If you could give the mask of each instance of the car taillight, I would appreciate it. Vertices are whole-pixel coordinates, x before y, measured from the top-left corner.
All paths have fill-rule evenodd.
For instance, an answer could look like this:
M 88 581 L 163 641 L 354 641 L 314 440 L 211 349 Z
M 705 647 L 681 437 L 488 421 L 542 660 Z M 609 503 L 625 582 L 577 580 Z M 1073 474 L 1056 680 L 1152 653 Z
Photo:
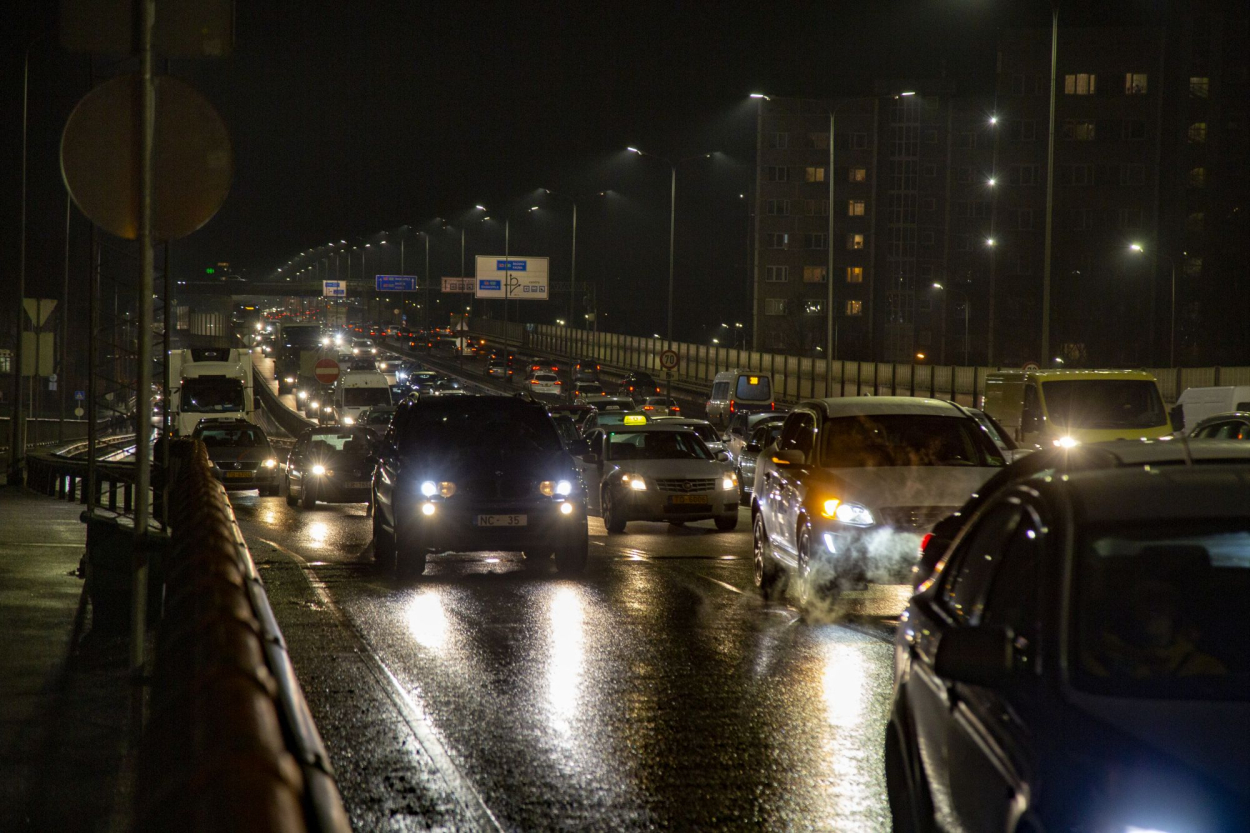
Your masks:
M 736 405 L 735 401 L 731 399 L 729 403 L 729 409 L 732 414 L 736 411 Z
M 934 537 L 934 533 L 930 532 L 925 534 L 922 538 L 919 548 L 919 552 L 922 557 L 926 549 Z
M 775 410 L 775 402 L 770 402 L 770 410 Z

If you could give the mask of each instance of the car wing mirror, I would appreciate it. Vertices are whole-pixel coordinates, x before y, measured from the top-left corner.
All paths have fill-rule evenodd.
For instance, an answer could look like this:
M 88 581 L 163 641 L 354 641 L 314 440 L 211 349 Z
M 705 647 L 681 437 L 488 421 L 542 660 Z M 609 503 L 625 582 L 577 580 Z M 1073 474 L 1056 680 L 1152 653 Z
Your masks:
M 721 462 L 730 462 L 730 455 L 725 451 L 720 451 L 716 453 L 716 459 Z
M 1170 410 L 1169 414 L 1173 430 L 1177 432 L 1182 432 L 1185 427 L 1185 421 L 1183 407 L 1178 404 Z
M 1013 667 L 1013 637 L 1009 630 L 1001 627 L 981 626 L 955 627 L 943 633 L 939 642 L 934 661 L 934 671 L 940 677 L 948 680 L 983 686 L 994 686 L 1002 683 L 1011 675 Z
M 601 461 L 600 455 L 591 451 L 588 451 L 580 456 L 585 463 L 595 465 L 599 464 Z
M 785 466 L 803 466 L 806 460 L 805 454 L 801 451 L 793 449 L 787 450 L 779 450 L 773 453 L 772 461 L 777 464 Z

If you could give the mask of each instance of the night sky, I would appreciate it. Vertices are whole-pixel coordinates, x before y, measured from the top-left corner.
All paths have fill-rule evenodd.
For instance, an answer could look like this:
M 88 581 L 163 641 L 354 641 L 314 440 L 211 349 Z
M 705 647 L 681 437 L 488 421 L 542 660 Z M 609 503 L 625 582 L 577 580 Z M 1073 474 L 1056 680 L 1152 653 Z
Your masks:
M 485 204 L 495 221 L 513 215 L 511 253 L 552 256 L 553 280 L 567 280 L 570 214 L 566 201 L 533 199 L 538 186 L 579 198 L 578 280 L 599 283 L 608 314 L 604 327 L 639 333 L 662 329 L 667 276 L 668 166 L 621 152 L 629 144 L 672 159 L 718 150 L 716 159 L 682 164 L 678 174 L 677 265 L 679 336 L 700 337 L 700 327 L 749 317 L 746 192 L 752 175 L 755 120 L 747 93 L 818 96 L 861 91 L 875 78 L 922 79 L 948 74 L 969 90 L 993 86 L 995 33 L 1005 25 L 1046 24 L 1049 4 L 974 0 L 826 3 L 238 2 L 236 51 L 224 61 L 172 61 L 170 72 L 194 84 L 218 107 L 234 138 L 237 168 L 232 193 L 215 219 L 171 249 L 176 277 L 200 276 L 205 266 L 224 260 L 261 278 L 305 248 L 444 218 L 455 225 L 474 204 Z M 88 58 L 60 51 L 55 38 L 55 2 L 11 3 L 4 31 L 0 250 L 5 287 L 16 277 L 20 167 L 22 52 L 31 40 L 27 281 L 58 296 L 64 256 L 64 193 L 58 159 L 60 132 L 74 104 L 89 89 Z M 434 236 L 431 270 L 435 276 L 459 273 L 459 231 Z M 502 224 L 473 223 L 468 230 L 468 254 L 502 252 Z M 71 273 L 85 284 L 87 222 L 75 211 Z M 398 271 L 398 256 L 367 271 Z M 1142 15 L 1154 4 L 1116 4 Z M 114 72 L 97 59 L 97 79 Z

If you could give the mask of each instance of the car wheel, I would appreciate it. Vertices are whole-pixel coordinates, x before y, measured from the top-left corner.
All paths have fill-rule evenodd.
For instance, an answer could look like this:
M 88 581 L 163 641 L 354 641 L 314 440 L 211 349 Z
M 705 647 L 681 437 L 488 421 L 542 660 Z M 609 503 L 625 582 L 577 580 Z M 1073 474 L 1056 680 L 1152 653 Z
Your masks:
M 623 533 L 627 523 L 616 505 L 616 501 L 612 494 L 611 489 L 606 489 L 602 497 L 602 518 L 607 531 L 611 533 Z
M 395 543 L 392 534 L 383 527 L 379 514 L 375 512 L 372 519 L 372 530 L 375 561 L 384 568 L 393 569 L 395 556 Z
M 396 575 L 401 578 L 413 578 L 421 575 L 424 571 L 426 563 L 426 545 L 419 529 L 407 529 L 408 525 L 401 525 L 397 516 L 395 520 L 395 553 L 394 557 Z
M 302 484 L 302 492 L 300 502 L 301 509 L 310 510 L 314 509 L 317 501 L 311 489 L 305 484 Z
M 286 501 L 288 505 L 293 507 L 297 505 L 297 500 L 291 490 L 291 482 L 289 476 L 285 480 L 286 494 Z
M 555 552 L 555 562 L 557 570 L 562 574 L 569 575 L 581 574 L 585 570 L 588 559 L 588 542 L 586 538 L 582 538 L 579 542 Z
M 836 597 L 839 587 L 838 579 L 827 569 L 827 565 L 814 565 L 818 568 L 813 570 L 812 553 L 812 532 L 805 522 L 798 535 L 798 549 L 797 553 L 798 571 L 796 576 L 798 601 L 801 609 L 815 602 L 828 602 Z
M 737 526 L 738 522 L 738 516 L 736 512 L 734 514 L 718 516 L 715 520 L 715 525 L 718 531 L 726 532 L 734 530 Z
M 753 526 L 754 583 L 764 598 L 769 599 L 773 594 L 778 582 L 779 575 L 778 568 L 772 556 L 762 516 L 757 513 Z
M 910 758 L 914 762 L 910 767 L 903 754 L 901 733 L 892 721 L 887 727 L 885 758 L 888 803 L 892 819 L 893 830 L 899 833 L 931 833 L 935 830 L 932 801 L 928 786 L 919 767 L 918 758 L 914 755 Z

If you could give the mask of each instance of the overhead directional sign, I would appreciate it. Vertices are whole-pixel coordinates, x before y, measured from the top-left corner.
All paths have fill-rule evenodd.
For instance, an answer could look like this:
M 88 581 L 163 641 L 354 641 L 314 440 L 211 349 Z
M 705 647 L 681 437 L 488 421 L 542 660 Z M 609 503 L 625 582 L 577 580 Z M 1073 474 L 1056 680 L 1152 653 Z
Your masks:
M 476 298 L 527 300 L 547 300 L 549 296 L 549 258 L 543 257 L 476 256 L 476 279 L 475 294 Z
M 441 293 L 475 293 L 475 279 L 470 277 L 442 277 Z
M 377 291 L 400 292 L 411 292 L 417 290 L 417 277 L 413 276 L 393 275 L 375 275 L 375 285 Z
M 334 297 L 341 298 L 346 297 L 346 281 L 340 280 L 327 280 L 322 281 L 323 287 L 323 297 Z

